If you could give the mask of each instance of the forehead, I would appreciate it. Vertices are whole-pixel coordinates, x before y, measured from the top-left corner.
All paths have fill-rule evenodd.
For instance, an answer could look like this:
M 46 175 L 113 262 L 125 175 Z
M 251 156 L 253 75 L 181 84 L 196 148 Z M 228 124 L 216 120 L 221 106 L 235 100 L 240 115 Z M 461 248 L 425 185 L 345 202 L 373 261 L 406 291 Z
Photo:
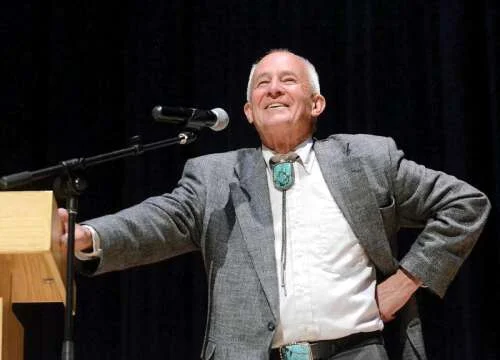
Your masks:
M 295 55 L 290 53 L 284 52 L 277 52 L 265 56 L 265 57 L 260 60 L 255 69 L 254 78 L 264 75 L 269 74 L 271 75 L 277 73 L 291 73 L 295 74 L 299 76 L 306 76 L 306 64 L 302 59 Z

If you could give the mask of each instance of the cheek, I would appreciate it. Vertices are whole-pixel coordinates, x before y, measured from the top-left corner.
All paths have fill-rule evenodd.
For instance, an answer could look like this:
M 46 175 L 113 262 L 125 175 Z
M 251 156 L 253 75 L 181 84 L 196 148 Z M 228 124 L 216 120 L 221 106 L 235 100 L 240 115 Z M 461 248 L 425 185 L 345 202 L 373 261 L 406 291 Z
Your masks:
M 251 100 L 254 105 L 255 103 L 255 105 L 257 108 L 259 103 L 260 104 L 263 98 L 257 91 L 252 97 Z

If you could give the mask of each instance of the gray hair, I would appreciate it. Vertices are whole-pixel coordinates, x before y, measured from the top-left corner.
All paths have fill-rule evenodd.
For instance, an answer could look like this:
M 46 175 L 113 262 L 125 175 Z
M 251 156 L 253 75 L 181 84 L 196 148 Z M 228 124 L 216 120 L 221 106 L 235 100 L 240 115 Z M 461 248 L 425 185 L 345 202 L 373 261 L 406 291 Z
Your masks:
M 273 49 L 268 52 L 262 57 L 259 59 L 252 65 L 248 80 L 246 95 L 247 101 L 248 102 L 250 101 L 251 93 L 252 80 L 256 67 L 265 56 L 275 53 L 283 52 L 284 53 L 288 53 L 298 57 L 300 59 L 305 63 L 310 85 L 312 90 L 313 94 L 320 94 L 319 76 L 313 64 L 307 59 L 301 56 L 297 55 L 290 51 L 286 49 Z

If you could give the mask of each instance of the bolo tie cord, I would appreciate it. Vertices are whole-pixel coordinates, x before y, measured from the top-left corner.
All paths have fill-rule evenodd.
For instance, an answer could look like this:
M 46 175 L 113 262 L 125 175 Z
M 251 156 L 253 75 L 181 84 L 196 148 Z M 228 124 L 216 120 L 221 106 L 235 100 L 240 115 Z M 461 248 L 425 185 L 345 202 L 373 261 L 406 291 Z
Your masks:
M 276 189 L 280 190 L 282 193 L 282 236 L 281 257 L 280 261 L 281 265 L 281 285 L 285 296 L 287 295 L 286 282 L 287 249 L 287 234 L 286 211 L 286 196 L 287 190 L 291 188 L 295 181 L 295 177 L 293 163 L 298 159 L 298 155 L 294 153 L 290 153 L 283 155 L 277 155 L 272 157 L 270 161 L 270 165 L 273 172 L 273 183 Z

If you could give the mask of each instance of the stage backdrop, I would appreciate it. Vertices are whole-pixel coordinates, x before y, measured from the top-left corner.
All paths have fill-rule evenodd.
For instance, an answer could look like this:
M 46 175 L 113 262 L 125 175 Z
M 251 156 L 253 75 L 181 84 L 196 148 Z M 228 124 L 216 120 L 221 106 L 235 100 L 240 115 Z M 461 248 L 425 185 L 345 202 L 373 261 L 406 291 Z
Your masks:
M 241 0 L 237 1 L 169 0 L 106 1 L 84 0 L 53 2 L 30 0 L 19 2 L 10 0 L 2 6 L 0 32 L 2 36 L 2 81 L 0 141 L 0 175 L 46 167 L 68 158 L 89 156 L 125 147 L 132 136 L 140 135 L 145 143 L 176 136 L 178 129 L 170 125 L 154 123 L 150 113 L 155 104 L 206 108 L 223 107 L 231 117 L 230 127 L 219 134 L 204 130 L 196 144 L 159 150 L 136 158 L 88 169 L 89 190 L 82 196 L 79 220 L 112 212 L 151 196 L 172 190 L 188 157 L 258 145 L 258 139 L 242 113 L 250 64 L 271 48 L 286 48 L 310 58 L 318 70 L 328 109 L 319 120 L 317 138 L 338 132 L 379 134 L 393 137 L 412 160 L 460 177 L 488 193 L 494 207 L 484 234 L 443 301 L 423 289 L 419 292 L 429 359 L 498 359 L 498 326 L 500 238 L 500 137 L 498 113 L 500 37 L 497 1 L 432 0 L 426 1 Z M 157 264 L 92 278 L 78 277 L 78 304 L 76 320 L 76 359 L 195 359 L 199 356 L 205 319 L 206 282 L 200 255 L 193 253 Z M 31 316 L 39 337 L 30 337 L 27 359 L 56 359 L 59 355 L 62 318 L 57 312 Z M 51 181 L 46 179 L 24 189 L 51 189 Z M 400 237 L 403 243 L 409 242 L 415 234 L 407 232 Z

